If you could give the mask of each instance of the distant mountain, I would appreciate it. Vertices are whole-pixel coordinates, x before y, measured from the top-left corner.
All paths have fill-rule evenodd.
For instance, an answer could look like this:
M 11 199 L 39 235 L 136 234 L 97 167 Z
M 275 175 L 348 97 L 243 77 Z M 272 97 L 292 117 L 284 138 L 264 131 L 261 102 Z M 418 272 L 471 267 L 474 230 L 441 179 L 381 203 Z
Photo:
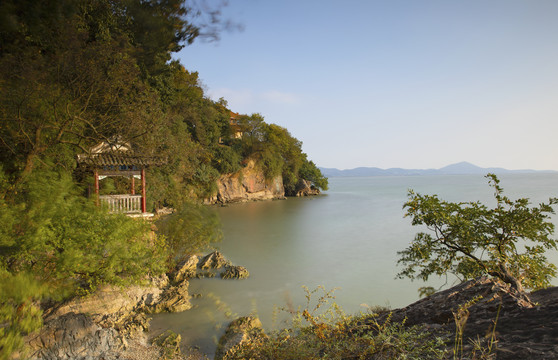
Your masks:
M 426 175 L 456 175 L 479 174 L 496 173 L 494 174 L 513 173 L 532 173 L 537 172 L 554 173 L 557 171 L 539 171 L 526 169 L 524 170 L 509 170 L 501 168 L 482 168 L 467 162 L 459 162 L 461 163 L 452 164 L 439 169 L 408 169 L 396 168 L 382 169 L 375 167 L 360 167 L 352 169 L 342 170 L 334 168 L 320 168 L 325 177 L 355 177 L 378 176 L 397 176 Z

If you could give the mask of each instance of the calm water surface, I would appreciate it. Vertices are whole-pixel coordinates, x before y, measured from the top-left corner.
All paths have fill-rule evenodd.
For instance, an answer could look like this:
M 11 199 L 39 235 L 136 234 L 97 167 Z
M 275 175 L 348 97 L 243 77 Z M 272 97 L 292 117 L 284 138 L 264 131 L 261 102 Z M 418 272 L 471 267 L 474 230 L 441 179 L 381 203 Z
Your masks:
M 409 188 L 424 194 L 438 194 L 440 198 L 450 201 L 467 201 L 480 200 L 490 206 L 494 205 L 492 192 L 482 175 L 448 176 L 417 176 L 330 178 L 330 190 L 318 197 L 240 204 L 216 208 L 222 220 L 224 240 L 217 246 L 233 264 L 247 266 L 251 278 L 244 280 L 203 279 L 190 281 L 190 293 L 203 293 L 202 299 L 193 299 L 196 309 L 176 314 L 162 314 L 155 316 L 151 324 L 153 335 L 169 329 L 181 334 L 185 345 L 199 346 L 205 353 L 212 355 L 215 348 L 214 339 L 223 332 L 223 326 L 229 321 L 224 314 L 228 312 L 238 315 L 258 314 L 267 328 L 280 327 L 281 323 L 274 316 L 274 308 L 292 304 L 296 307 L 305 305 L 303 286 L 313 289 L 320 285 L 328 290 L 335 289 L 336 301 L 348 314 L 366 310 L 366 305 L 402 307 L 418 300 L 417 288 L 427 285 L 438 287 L 444 285 L 446 279 L 434 279 L 427 284 L 417 281 L 394 279 L 398 272 L 396 252 L 405 248 L 420 229 L 411 226 L 411 219 L 403 217 L 403 207 Z M 558 174 L 499 175 L 506 195 L 513 199 L 526 196 L 535 204 L 545 201 L 551 196 L 558 196 Z M 558 254 L 552 252 L 549 256 L 553 262 L 558 263 Z

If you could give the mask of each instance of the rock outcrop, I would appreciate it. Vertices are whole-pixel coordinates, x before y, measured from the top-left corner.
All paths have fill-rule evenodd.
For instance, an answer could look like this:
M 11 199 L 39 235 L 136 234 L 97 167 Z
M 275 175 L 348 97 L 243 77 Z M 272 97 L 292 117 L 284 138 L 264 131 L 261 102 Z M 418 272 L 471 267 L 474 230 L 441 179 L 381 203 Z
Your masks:
M 87 296 L 69 301 L 49 309 L 45 313 L 45 320 L 58 317 L 68 313 L 83 314 L 87 314 L 93 322 L 108 326 L 122 318 L 127 317 L 130 313 L 152 309 L 157 304 L 161 302 L 163 293 L 169 289 L 169 281 L 166 275 L 157 278 L 151 279 L 150 284 L 146 286 L 131 286 L 124 289 L 116 286 L 103 286 L 99 288 L 93 293 Z
M 229 351 L 233 350 L 247 341 L 256 339 L 265 335 L 263 331 L 261 322 L 257 317 L 251 316 L 241 317 L 231 322 L 228 326 L 224 335 L 220 339 L 216 351 L 214 359 L 219 360 L 223 358 Z
M 247 269 L 243 266 L 239 266 L 227 265 L 226 267 L 225 265 L 225 269 L 220 275 L 222 279 L 245 279 L 249 277 L 249 273 Z
M 74 359 L 84 360 L 95 359 L 182 359 L 179 349 L 180 336 L 171 334 L 155 339 L 154 345 L 147 342 L 147 331 L 149 327 L 149 317 L 145 314 L 164 312 L 181 312 L 191 308 L 188 279 L 192 278 L 221 275 L 222 278 L 248 278 L 248 271 L 244 267 L 232 265 L 221 253 L 215 251 L 202 258 L 192 255 L 181 261 L 170 275 L 170 279 L 165 275 L 150 279 L 147 285 L 122 288 L 114 286 L 102 286 L 93 293 L 85 297 L 77 298 L 47 309 L 44 314 L 44 327 L 37 333 L 29 336 L 26 341 L 31 350 L 30 359 L 34 360 L 45 359 L 59 360 Z
M 249 272 L 244 266 L 235 266 L 218 251 L 215 251 L 200 259 L 194 255 L 189 256 L 177 266 L 174 277 L 175 279 L 214 277 L 219 276 L 223 279 L 245 279 L 249 277 Z
M 508 287 L 487 277 L 465 282 L 450 289 L 438 292 L 403 308 L 390 311 L 375 319 L 380 321 L 388 319 L 393 322 L 405 322 L 406 326 L 418 325 L 430 332 L 446 338 L 451 346 L 455 340 L 456 324 L 454 316 L 460 316 L 459 308 L 466 310 L 460 315 L 464 325 L 463 340 L 465 353 L 472 350 L 474 340 L 485 342 L 490 341 L 492 333 L 496 342 L 496 359 L 558 359 L 558 288 L 551 288 L 534 292 L 529 296 L 536 306 L 524 303 L 522 299 L 511 295 Z
M 312 185 L 312 182 L 302 179 L 301 178 L 297 184 L 295 191 L 295 196 L 299 197 L 319 195 L 320 194 L 320 190 Z
M 149 286 L 134 286 L 123 289 L 113 286 L 104 286 L 88 296 L 71 300 L 56 307 L 51 308 L 45 311 L 44 326 L 39 332 L 28 337 L 27 342 L 31 350 L 30 359 L 78 359 L 82 360 L 91 359 L 120 359 L 123 353 L 132 353 L 142 347 L 141 352 L 147 351 L 153 354 L 152 359 L 159 359 L 159 350 L 150 346 L 147 342 L 146 332 L 149 326 L 149 319 L 145 313 L 160 311 L 169 308 L 181 309 L 175 302 L 182 303 L 183 307 L 190 308 L 189 297 L 184 292 L 179 300 L 171 298 L 168 294 L 173 292 L 176 286 L 169 284 L 166 275 L 152 280 Z
M 220 252 L 215 251 L 202 258 L 198 265 L 198 268 L 203 270 L 216 269 L 220 269 L 231 264 Z
M 159 313 L 162 312 L 181 312 L 192 308 L 190 301 L 190 297 L 188 290 L 189 282 L 184 280 L 179 282 L 174 285 L 167 288 L 162 294 L 158 302 L 145 310 L 147 312 Z
M 254 160 L 249 160 L 244 168 L 233 174 L 229 174 L 221 175 L 217 182 L 218 192 L 215 196 L 206 200 L 206 203 L 214 204 L 217 203 L 224 203 L 243 202 L 259 200 L 285 199 L 285 192 L 282 179 L 280 175 L 270 180 L 266 179 L 263 170 L 258 168 Z
M 199 259 L 197 255 L 190 255 L 182 261 L 177 264 L 174 274 L 173 279 L 175 282 L 179 282 L 189 278 L 193 278 L 196 276 L 198 263 L 199 263 Z
M 113 328 L 103 328 L 89 317 L 84 314 L 77 314 L 70 312 L 54 319 L 53 321 L 47 321 L 38 336 L 36 336 L 29 341 L 30 347 L 38 349 L 31 358 L 52 360 L 65 359 L 93 359 L 97 358 L 112 359 L 116 359 L 119 353 L 124 350 L 127 344 L 126 340 Z

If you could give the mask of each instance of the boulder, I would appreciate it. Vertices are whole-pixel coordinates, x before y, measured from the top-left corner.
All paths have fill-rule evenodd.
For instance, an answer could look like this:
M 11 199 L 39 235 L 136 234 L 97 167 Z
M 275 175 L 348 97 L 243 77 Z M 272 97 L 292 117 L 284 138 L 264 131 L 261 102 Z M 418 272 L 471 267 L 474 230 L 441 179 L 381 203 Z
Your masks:
M 297 184 L 295 191 L 295 195 L 298 197 L 306 196 L 319 195 L 320 193 L 319 189 L 318 189 L 312 185 L 312 182 L 302 179 L 301 178 Z
M 119 354 L 126 346 L 126 340 L 113 328 L 103 328 L 97 324 L 89 317 L 84 314 L 78 314 L 71 312 L 46 322 L 42 329 L 32 338 L 28 342 L 32 351 L 30 359 L 60 360 L 71 359 L 79 360 L 100 359 L 112 360 L 118 358 Z
M 223 359 L 228 352 L 248 341 L 253 341 L 265 336 L 262 327 L 261 321 L 257 317 L 251 316 L 241 317 L 231 322 L 227 328 L 224 335 L 220 339 L 216 351 L 214 359 L 217 360 Z
M 239 266 L 228 265 L 224 267 L 226 268 L 225 269 L 221 274 L 221 278 L 224 279 L 245 279 L 249 277 L 249 273 L 247 269 L 243 266 Z
M 173 274 L 173 280 L 176 282 L 180 282 L 187 279 L 196 277 L 199 260 L 198 256 L 194 255 L 190 255 L 187 257 L 177 265 Z
M 151 312 L 157 313 L 162 312 L 180 312 L 191 309 L 192 305 L 190 302 L 190 296 L 188 293 L 188 287 L 189 283 L 186 281 L 182 281 L 181 283 L 168 287 L 164 292 L 160 298 L 159 302 L 150 308 Z
M 220 252 L 216 251 L 205 256 L 199 263 L 198 267 L 203 270 L 214 269 L 220 269 L 226 266 L 231 264 Z
M 163 333 L 152 340 L 152 343 L 161 349 L 160 360 L 165 359 L 172 359 L 181 355 L 180 344 L 181 340 L 181 336 L 169 330 L 168 330 Z

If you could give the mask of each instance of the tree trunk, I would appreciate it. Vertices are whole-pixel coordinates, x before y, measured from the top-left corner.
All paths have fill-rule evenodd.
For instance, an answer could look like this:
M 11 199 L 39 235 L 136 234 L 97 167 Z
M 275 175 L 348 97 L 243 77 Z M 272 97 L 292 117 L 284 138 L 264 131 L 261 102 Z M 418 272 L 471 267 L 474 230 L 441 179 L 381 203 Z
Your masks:
M 510 285 L 511 289 L 511 295 L 515 297 L 519 300 L 521 305 L 528 307 L 532 307 L 534 305 L 525 291 L 520 280 L 513 275 L 505 263 L 499 263 L 499 270 L 496 274 L 496 276 L 506 283 Z

